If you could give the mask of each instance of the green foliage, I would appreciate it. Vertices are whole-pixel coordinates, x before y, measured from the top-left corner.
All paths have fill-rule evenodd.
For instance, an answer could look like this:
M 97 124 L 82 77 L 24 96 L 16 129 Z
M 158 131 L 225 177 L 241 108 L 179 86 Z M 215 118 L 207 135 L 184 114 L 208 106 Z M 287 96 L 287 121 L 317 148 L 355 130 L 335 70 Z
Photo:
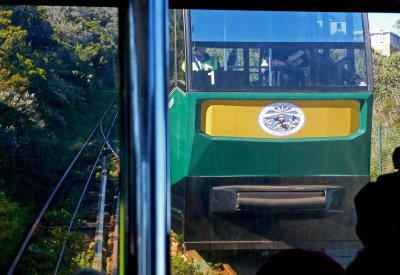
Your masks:
M 20 179 L 25 178 L 32 183 L 38 180 L 43 184 L 28 184 L 27 190 L 38 191 L 43 188 L 46 192 L 37 192 L 39 196 L 36 200 L 48 193 L 48 184 L 54 184 L 54 174 L 62 167 L 63 159 L 70 159 L 72 153 L 80 146 L 76 143 L 77 137 L 84 137 L 101 114 L 98 110 L 103 110 L 112 94 L 96 97 L 88 92 L 88 88 L 117 90 L 118 77 L 116 68 L 118 35 L 116 9 L 19 6 L 1 6 L 0 11 L 0 111 L 2 115 L 0 119 L 0 149 L 3 153 L 0 157 L 0 188 L 13 196 L 13 189 L 19 189 Z M 52 155 L 61 157 L 60 162 L 52 159 Z M 96 102 L 102 100 L 108 100 L 100 105 Z M 43 173 L 44 169 L 51 172 Z M 8 183 L 13 182 L 13 188 Z M 53 179 L 48 181 L 46 177 Z
M 378 54 L 374 54 L 375 89 L 376 87 L 375 102 L 375 109 L 374 118 L 378 121 L 387 125 L 400 126 L 400 111 L 400 81 L 399 83 L 400 75 L 400 53 L 398 52 L 387 57 L 381 56 Z
M 0 91 L 8 90 L 9 93 L 20 92 L 25 92 L 29 80 L 25 76 L 23 70 L 26 66 L 24 62 L 25 56 L 28 50 L 28 45 L 25 40 L 27 33 L 26 31 L 17 26 L 12 25 L 11 19 L 13 12 L 11 11 L 0 8 Z
M 38 237 L 29 244 L 26 255 L 21 260 L 26 274 L 53 274 L 56 265 L 60 256 L 61 249 L 65 241 L 67 230 L 62 227 L 58 227 L 49 229 L 47 233 L 41 232 Z M 85 250 L 85 240 L 83 234 L 78 232 L 71 232 L 68 238 L 62 257 L 62 261 L 57 274 L 71 274 L 80 267 L 79 265 L 81 260 L 83 260 L 82 255 L 78 256 Z M 89 260 L 88 255 L 91 253 L 86 253 L 85 257 Z M 44 237 L 41 235 L 47 235 Z M 80 259 L 77 261 L 74 259 Z
M 30 223 L 36 215 L 37 209 L 41 207 L 65 168 L 80 147 L 84 139 L 97 122 L 115 94 L 111 93 L 98 93 L 98 91 L 118 91 L 118 54 L 117 43 L 118 39 L 117 10 L 108 8 L 68 8 L 11 5 L 0 7 L 0 149 L 0 219 L 0 271 L 14 255 Z M 23 270 L 25 274 L 45 274 L 54 272 L 54 263 L 65 236 L 65 227 L 47 231 L 48 241 L 40 241 L 29 244 L 29 256 L 24 260 L 29 269 Z M 69 221 L 71 215 L 65 210 L 51 212 L 46 215 L 42 225 L 53 227 Z M 80 251 L 84 247 L 82 235 L 71 234 L 66 259 L 72 261 L 75 251 Z M 69 207 L 70 201 L 64 201 L 64 205 Z M 73 269 L 65 271 L 71 275 Z
M 73 262 L 80 268 L 91 268 L 93 264 L 93 260 L 95 253 L 94 249 L 87 249 L 89 250 L 78 253 L 77 254 L 73 259 Z
M 69 224 L 69 220 L 70 221 L 72 216 L 69 212 L 64 209 L 59 209 L 61 210 L 52 210 L 48 211 L 45 213 L 43 221 L 46 225 L 47 226 L 58 226 L 62 225 L 65 226 Z
M 27 227 L 27 215 L 26 210 L 22 208 L 16 203 L 8 200 L 3 192 L 0 192 L 0 258 L 2 259 L 0 262 L 0 270 L 1 270 L 8 266 L 12 260 L 18 249 L 18 243 L 14 241 L 20 239 L 24 236 Z
M 180 68 L 184 61 L 184 41 L 183 18 L 183 14 L 181 10 L 170 10 L 169 13 L 170 18 L 175 18 L 176 13 L 176 35 L 175 37 L 174 21 L 169 19 L 169 40 L 170 44 L 169 53 L 170 62 L 173 68 L 169 71 L 170 75 L 170 80 L 175 80 L 175 69 L 176 71 L 176 78 L 181 81 L 185 81 L 185 76 L 184 71 Z M 175 46 L 177 50 L 176 53 L 176 58 L 177 68 L 175 68 L 175 55 L 174 57 L 175 50 Z M 169 84 L 173 85 L 174 81 Z M 172 86 L 169 87 L 172 88 Z
M 380 166 L 383 173 L 393 172 L 393 167 L 391 157 L 394 148 L 400 146 L 400 139 L 399 141 L 400 132 L 400 53 L 398 52 L 386 57 L 375 52 L 373 56 L 375 89 L 373 116 L 373 128 L 371 158 L 371 177 L 373 181 L 381 173 Z
M 200 270 L 200 269 L 199 265 L 197 265 L 189 261 L 182 257 L 182 255 L 173 255 L 175 256 L 171 256 L 171 274 L 174 275 L 199 275 L 203 274 Z
M 181 234 L 177 234 L 176 237 L 176 241 L 181 245 L 183 245 L 184 241 L 184 234 L 183 233 Z
M 117 45 L 118 35 L 116 10 L 104 8 L 56 7 L 46 7 L 45 9 L 50 23 L 54 30 L 54 39 L 67 52 L 71 52 L 68 56 L 68 63 L 63 62 L 62 69 L 70 72 L 75 82 L 84 87 L 97 90 L 100 89 L 114 89 L 118 82 L 116 66 L 117 58 Z
M 107 164 L 108 169 L 109 173 L 110 176 L 114 177 L 118 177 L 120 173 L 120 162 L 119 157 L 113 154 L 109 154 L 108 158 L 109 160 Z
M 398 71 L 400 65 L 399 60 L 400 62 L 400 53 L 396 52 L 387 57 L 381 56 L 378 54 L 374 55 L 378 60 L 376 61 L 378 65 L 375 70 L 376 81 L 376 86 L 377 90 L 381 91 L 385 91 L 389 90 L 398 89 L 400 88 L 400 83 L 397 81 L 400 74 Z

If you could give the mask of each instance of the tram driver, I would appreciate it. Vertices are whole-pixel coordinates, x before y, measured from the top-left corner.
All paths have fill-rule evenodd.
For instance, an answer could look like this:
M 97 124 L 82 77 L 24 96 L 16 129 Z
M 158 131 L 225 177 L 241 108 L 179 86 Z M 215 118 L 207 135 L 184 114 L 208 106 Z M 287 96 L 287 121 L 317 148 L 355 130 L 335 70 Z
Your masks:
M 193 47 L 192 64 L 192 70 L 195 71 L 215 71 L 220 69 L 220 65 L 218 60 L 216 56 L 211 56 L 206 52 L 206 48 L 204 47 L 199 47 L 195 46 L 197 47 Z M 186 65 L 184 61 L 182 65 L 182 70 L 185 71 L 186 67 Z

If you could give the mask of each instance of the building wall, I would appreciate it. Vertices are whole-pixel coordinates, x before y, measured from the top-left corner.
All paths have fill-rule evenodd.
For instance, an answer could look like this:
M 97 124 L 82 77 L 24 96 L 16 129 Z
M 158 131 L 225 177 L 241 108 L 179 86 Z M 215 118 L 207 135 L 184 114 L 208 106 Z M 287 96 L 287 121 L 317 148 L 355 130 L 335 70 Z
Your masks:
M 381 31 L 379 32 L 371 32 L 371 45 L 373 49 L 377 51 L 386 56 L 387 56 L 397 51 L 400 51 L 400 36 L 391 32 Z

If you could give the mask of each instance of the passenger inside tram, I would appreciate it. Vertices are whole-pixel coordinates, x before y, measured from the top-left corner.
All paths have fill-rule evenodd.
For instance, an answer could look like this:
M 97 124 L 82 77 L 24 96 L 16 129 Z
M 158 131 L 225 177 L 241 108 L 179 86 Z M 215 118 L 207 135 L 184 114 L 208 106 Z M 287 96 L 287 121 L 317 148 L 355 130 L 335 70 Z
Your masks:
M 270 52 L 268 48 L 263 50 L 263 55 L 261 59 L 261 72 L 265 74 L 272 73 L 272 81 L 271 86 L 304 86 L 306 82 L 306 78 L 307 72 L 309 68 L 309 57 L 304 49 L 294 49 L 281 48 L 277 49 L 272 49 Z M 271 54 L 271 64 L 268 64 L 269 54 Z M 270 71 L 266 68 L 271 68 L 271 73 Z
M 286 250 L 283 250 L 272 256 L 265 262 L 257 272 L 256 275 L 269 275 L 292 274 L 323 275 L 342 275 L 344 270 L 342 266 L 331 257 L 325 253 L 320 251 L 301 249 L 290 249 Z

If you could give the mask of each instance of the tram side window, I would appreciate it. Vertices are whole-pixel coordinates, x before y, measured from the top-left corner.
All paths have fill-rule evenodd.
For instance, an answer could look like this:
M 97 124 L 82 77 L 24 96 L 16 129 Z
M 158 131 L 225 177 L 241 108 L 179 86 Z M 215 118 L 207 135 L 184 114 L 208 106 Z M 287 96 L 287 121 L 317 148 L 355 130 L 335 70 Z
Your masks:
M 224 70 L 239 71 L 244 71 L 244 65 L 243 48 L 230 48 L 226 49 L 228 56 L 226 62 L 226 63 L 222 60 L 224 65 Z
M 300 47 L 271 47 L 267 48 L 262 48 L 259 61 L 259 73 L 261 77 L 258 81 L 253 82 L 254 85 L 271 86 L 310 86 L 309 73 L 310 69 L 309 64 L 310 64 L 308 50 Z
M 249 86 L 249 74 L 248 49 L 247 53 L 243 48 L 217 47 L 214 45 L 209 45 L 193 43 L 192 50 L 192 71 L 191 73 L 193 89 L 212 90 L 242 90 Z M 185 62 L 182 66 L 183 71 L 185 68 Z M 199 55 L 199 48 L 203 54 Z
M 365 56 L 365 51 L 361 49 L 355 49 L 347 48 L 349 49 L 337 48 L 319 48 L 311 51 L 311 82 L 316 86 L 366 86 L 366 68 L 364 54 Z
M 262 78 L 263 73 L 265 73 L 265 68 L 264 66 L 264 71 L 259 67 L 265 65 L 265 62 L 264 64 L 260 64 L 261 56 L 261 49 L 259 48 L 250 48 L 249 51 L 249 77 L 251 85 L 254 85 L 254 83 L 261 83 L 263 79 Z
M 325 44 L 321 48 L 321 43 L 310 43 L 309 45 L 294 43 L 290 45 L 281 46 L 280 44 L 257 47 L 245 46 L 241 48 L 219 47 L 201 44 L 208 57 L 210 65 L 196 65 L 194 60 L 191 74 L 193 90 L 243 91 L 254 88 L 264 90 L 269 87 L 295 87 L 299 88 L 329 86 L 341 87 L 352 86 L 367 86 L 365 55 L 365 50 L 355 44 L 349 43 L 346 48 L 337 48 L 335 43 L 331 44 Z M 179 72 L 184 72 L 182 65 Z

